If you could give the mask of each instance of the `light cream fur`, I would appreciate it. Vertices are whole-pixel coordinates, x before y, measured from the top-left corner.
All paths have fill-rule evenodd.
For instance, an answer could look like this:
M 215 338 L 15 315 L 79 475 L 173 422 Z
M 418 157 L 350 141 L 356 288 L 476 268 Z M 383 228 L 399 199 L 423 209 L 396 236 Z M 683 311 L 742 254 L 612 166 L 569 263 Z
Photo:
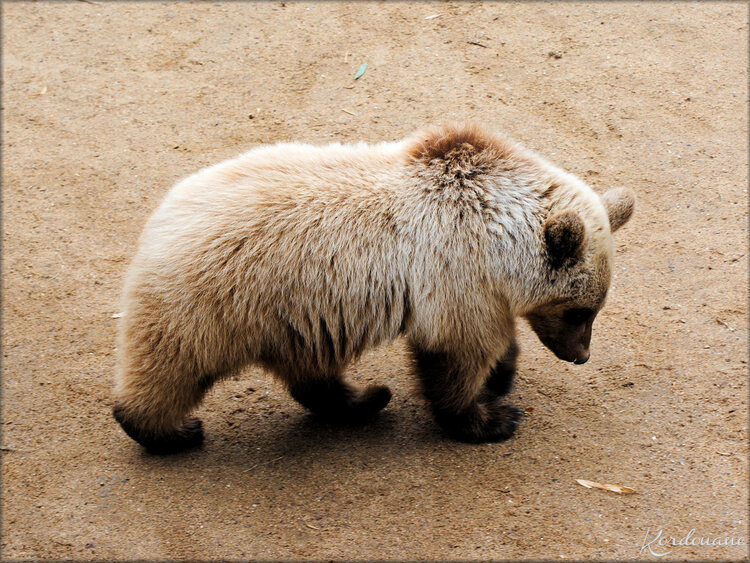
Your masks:
M 262 147 L 187 177 L 171 190 L 145 227 L 124 285 L 115 400 L 141 429 L 157 434 L 178 427 L 213 382 L 249 364 L 263 365 L 284 382 L 336 376 L 363 351 L 403 334 L 419 349 L 449 353 L 479 375 L 456 383 L 456 406 L 466 404 L 479 390 L 491 366 L 500 358 L 513 338 L 514 318 L 547 303 L 571 298 L 571 286 L 581 287 L 581 272 L 602 261 L 607 278 L 587 283 L 602 301 L 608 283 L 612 246 L 607 210 L 599 196 L 580 180 L 511 141 L 476 127 L 449 126 L 425 130 L 396 143 L 314 146 L 289 143 Z M 583 267 L 550 275 L 543 242 L 544 221 L 554 210 L 576 210 L 587 228 Z M 482 143 L 493 148 L 477 161 Z M 429 149 L 444 143 L 434 155 Z

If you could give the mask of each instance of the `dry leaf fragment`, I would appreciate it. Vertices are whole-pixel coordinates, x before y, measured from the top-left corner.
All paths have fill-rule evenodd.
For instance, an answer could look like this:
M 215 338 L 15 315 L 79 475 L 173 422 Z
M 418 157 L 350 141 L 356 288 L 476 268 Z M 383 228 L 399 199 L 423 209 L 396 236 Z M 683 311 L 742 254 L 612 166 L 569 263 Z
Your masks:
M 732 454 L 733 453 L 718 451 L 715 452 L 719 455 L 726 456 L 731 456 Z
M 587 488 L 595 488 L 609 491 L 614 492 L 618 494 L 631 494 L 636 492 L 634 489 L 627 487 L 617 485 L 607 484 L 603 484 L 588 480 L 582 479 L 575 479 L 579 484 Z

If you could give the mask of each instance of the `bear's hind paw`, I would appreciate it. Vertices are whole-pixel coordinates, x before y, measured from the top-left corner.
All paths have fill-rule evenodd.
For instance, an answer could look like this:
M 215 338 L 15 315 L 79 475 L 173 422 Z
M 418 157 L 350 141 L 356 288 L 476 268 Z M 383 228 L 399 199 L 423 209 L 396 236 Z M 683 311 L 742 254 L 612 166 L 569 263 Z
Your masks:
M 387 406 L 393 396 L 388 386 L 378 385 L 370 385 L 363 390 L 354 397 L 350 398 L 345 405 L 333 410 L 328 418 L 332 422 L 344 424 L 362 424 L 368 422 Z
M 198 418 L 189 418 L 184 420 L 180 427 L 165 431 L 156 431 L 144 428 L 135 422 L 137 418 L 130 414 L 122 405 L 116 404 L 113 410 L 113 415 L 127 435 L 140 444 L 151 454 L 164 455 L 175 453 L 200 446 L 203 442 L 204 438 L 202 423 Z
M 159 455 L 167 455 L 181 452 L 201 446 L 204 440 L 204 434 L 201 420 L 197 418 L 188 418 L 183 423 L 181 427 L 175 431 L 160 437 L 142 442 L 142 444 L 149 453 Z

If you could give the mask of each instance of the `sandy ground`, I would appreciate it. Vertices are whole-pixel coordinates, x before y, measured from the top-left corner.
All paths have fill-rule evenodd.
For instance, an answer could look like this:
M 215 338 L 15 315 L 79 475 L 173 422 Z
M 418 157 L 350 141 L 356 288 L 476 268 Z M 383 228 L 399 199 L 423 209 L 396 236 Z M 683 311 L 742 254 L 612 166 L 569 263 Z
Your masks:
M 3 3 L 3 346 L 2 445 L 14 449 L 2 452 L 2 555 L 4 559 L 489 558 L 655 559 L 642 544 L 658 536 L 745 540 L 748 532 L 747 317 L 747 74 L 748 8 L 734 3 L 571 4 L 391 3 L 71 3 Z M 148 457 L 119 428 L 110 415 L 116 314 L 122 277 L 145 219 L 176 179 L 267 141 L 394 140 L 430 122 L 472 119 L 498 127 L 601 189 L 630 185 L 640 196 L 636 217 L 618 234 L 615 278 L 607 306 L 595 325 L 592 360 L 582 367 L 558 362 L 524 326 L 520 374 L 511 400 L 530 411 L 514 440 L 478 447 L 444 440 L 416 393 L 401 342 L 368 354 L 350 371 L 354 379 L 389 383 L 396 396 L 382 418 L 362 429 L 336 429 L 313 420 L 261 371 L 251 370 L 216 387 L 198 413 L 208 430 L 204 449 L 168 458 Z M 737 559 L 749 555 L 746 546 L 657 546 L 651 548 L 677 559 Z M 581 487 L 577 478 L 630 486 L 638 492 L 627 496 Z M 368 72 L 355 82 L 352 76 L 365 60 Z

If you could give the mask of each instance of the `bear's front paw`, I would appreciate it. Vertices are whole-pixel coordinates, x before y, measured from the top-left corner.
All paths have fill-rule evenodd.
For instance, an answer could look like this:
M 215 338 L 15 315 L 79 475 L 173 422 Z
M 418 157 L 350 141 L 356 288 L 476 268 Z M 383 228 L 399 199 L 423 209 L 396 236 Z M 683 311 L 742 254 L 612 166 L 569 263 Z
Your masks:
M 471 407 L 457 413 L 450 413 L 442 412 L 436 413 L 436 420 L 449 435 L 458 440 L 471 443 L 494 442 L 506 440 L 514 435 L 523 414 L 522 410 L 512 406 L 501 404 L 496 398 L 473 404 Z

